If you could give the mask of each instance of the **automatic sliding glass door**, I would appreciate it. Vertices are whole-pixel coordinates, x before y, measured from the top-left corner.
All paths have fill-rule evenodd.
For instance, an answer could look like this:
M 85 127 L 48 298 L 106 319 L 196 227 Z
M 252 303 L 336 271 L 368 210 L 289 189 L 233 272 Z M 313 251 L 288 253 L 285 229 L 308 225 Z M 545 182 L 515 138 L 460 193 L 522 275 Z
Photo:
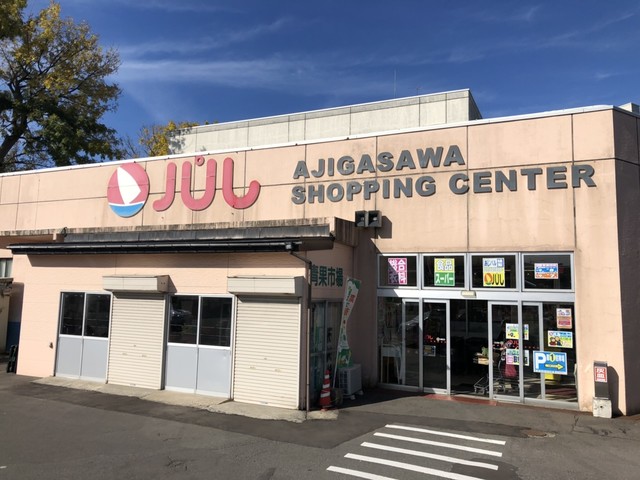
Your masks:
M 423 341 L 422 352 L 422 370 L 423 388 L 429 390 L 448 390 L 448 364 L 448 326 L 449 322 L 448 315 L 448 302 L 423 301 L 423 318 L 422 329 L 422 337 Z
M 452 394 L 470 394 L 488 396 L 489 392 L 489 368 L 490 362 L 487 320 L 488 316 L 487 307 L 487 301 L 479 300 L 450 300 L 450 333 L 449 337 L 450 353 L 450 390 Z
M 422 325 L 420 319 L 420 305 L 418 301 L 412 300 L 403 300 L 403 321 L 402 325 L 403 339 L 401 375 L 405 386 L 420 387 L 420 362 L 421 335 Z
M 521 330 L 521 325 L 519 321 L 518 304 L 510 304 L 489 302 L 489 329 L 490 351 L 492 352 L 491 373 L 490 383 L 492 387 L 492 396 L 503 396 L 521 398 L 520 366 L 522 353 Z
M 542 304 L 523 304 L 522 310 L 523 322 L 522 320 L 524 337 L 523 346 L 523 392 L 525 398 L 543 399 L 545 395 L 545 389 L 544 374 L 534 372 L 533 352 L 543 350 L 543 340 L 541 335 L 542 329 Z

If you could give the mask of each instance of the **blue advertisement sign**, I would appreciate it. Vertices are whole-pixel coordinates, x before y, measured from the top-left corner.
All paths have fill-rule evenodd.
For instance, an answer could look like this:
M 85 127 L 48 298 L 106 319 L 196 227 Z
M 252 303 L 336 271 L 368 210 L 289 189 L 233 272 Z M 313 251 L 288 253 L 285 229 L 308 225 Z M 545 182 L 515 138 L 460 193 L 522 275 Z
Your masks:
M 568 371 L 567 364 L 567 355 L 563 352 L 556 352 L 534 351 L 533 354 L 533 362 L 534 372 L 539 373 L 550 373 L 554 374 L 567 375 Z
M 534 263 L 534 275 L 535 279 L 558 279 L 559 268 L 557 263 Z

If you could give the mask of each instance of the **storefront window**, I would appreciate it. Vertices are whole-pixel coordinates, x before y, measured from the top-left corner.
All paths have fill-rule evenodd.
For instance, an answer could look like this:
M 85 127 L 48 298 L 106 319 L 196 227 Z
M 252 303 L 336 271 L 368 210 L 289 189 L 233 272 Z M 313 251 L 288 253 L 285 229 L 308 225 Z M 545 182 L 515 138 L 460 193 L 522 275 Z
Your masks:
M 440 255 L 425 255 L 423 258 L 423 284 L 425 288 L 429 288 L 433 287 L 440 288 L 465 288 L 465 255 L 452 255 L 442 254 Z
M 100 294 L 86 294 L 86 314 L 84 330 L 84 335 L 88 336 L 106 338 L 108 337 L 111 300 L 110 295 Z
M 387 383 L 396 384 L 401 383 L 402 375 L 401 373 L 402 365 L 401 361 L 402 357 L 403 335 L 402 327 L 403 319 L 403 308 L 402 299 L 396 298 L 384 298 L 382 297 L 378 299 L 378 339 L 380 350 L 380 379 L 381 383 Z
M 472 288 L 509 289 L 517 289 L 516 255 L 503 254 L 495 253 L 497 254 L 476 255 L 472 255 Z
M 199 306 L 199 296 L 175 296 L 171 298 L 171 312 L 169 324 L 169 343 L 176 343 L 196 344 L 197 334 L 197 326 Z
M 232 298 L 204 297 L 202 300 L 202 315 L 200 325 L 199 343 L 202 345 L 209 345 L 229 347 L 231 342 L 232 304 Z
M 82 329 L 84 310 L 84 293 L 62 293 L 61 321 L 60 328 L 60 333 L 64 335 L 82 335 Z
M 231 343 L 232 309 L 232 297 L 202 297 L 194 295 L 178 295 L 171 298 L 171 314 L 169 322 L 169 343 L 193 344 L 228 347 Z
M 0 259 L 0 278 L 9 277 L 11 277 L 12 269 L 12 259 Z
M 572 290 L 572 279 L 571 258 L 571 254 L 523 254 L 524 289 L 539 289 Z
M 379 285 L 382 287 L 417 287 L 417 255 L 399 255 L 397 256 L 379 256 L 378 261 Z
M 336 357 L 342 306 L 342 302 L 320 301 L 314 301 L 312 308 L 311 331 L 310 358 L 310 369 L 311 389 L 310 393 L 313 403 L 318 402 L 324 379 L 324 375 L 327 370 L 334 376 L 335 361 Z
M 577 394 L 575 373 L 576 359 L 576 342 L 574 308 L 573 304 L 543 303 L 543 334 L 540 342 L 545 352 L 560 353 L 561 355 L 556 355 L 559 365 L 566 367 L 566 372 L 562 374 L 544 373 L 545 389 L 545 399 L 577 402 Z
M 111 295 L 107 294 L 94 294 L 78 292 L 63 292 L 61 299 L 61 311 L 60 334 L 65 335 L 87 336 L 96 337 L 107 338 L 109 333 L 109 326 L 111 299 Z

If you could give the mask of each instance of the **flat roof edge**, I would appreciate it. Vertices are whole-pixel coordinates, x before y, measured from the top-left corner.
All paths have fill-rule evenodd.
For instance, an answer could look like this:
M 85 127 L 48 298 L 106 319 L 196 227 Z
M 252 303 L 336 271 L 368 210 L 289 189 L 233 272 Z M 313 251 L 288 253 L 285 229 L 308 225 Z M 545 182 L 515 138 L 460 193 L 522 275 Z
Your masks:
M 302 111 L 261 117 L 224 122 L 206 125 L 199 125 L 183 129 L 181 131 L 194 131 L 214 127 L 219 127 L 230 126 L 234 124 L 258 122 L 294 116 L 301 116 L 326 112 L 328 113 L 333 111 L 379 105 L 390 104 L 394 102 L 412 100 L 419 100 L 425 98 L 451 94 L 467 93 L 473 99 L 470 88 L 444 91 L 419 95 L 401 97 L 390 99 L 359 103 L 306 111 Z
M 36 170 L 2 173 L 0 177 L 20 175 L 35 174 L 46 172 L 72 170 L 84 168 L 95 168 L 107 165 L 117 165 L 135 162 L 141 162 L 169 160 L 202 155 L 213 155 L 262 150 L 295 146 L 312 145 L 320 143 L 328 143 L 353 139 L 360 139 L 373 137 L 447 129 L 523 120 L 584 113 L 589 113 L 598 111 L 613 110 L 627 113 L 631 115 L 636 115 L 626 110 L 610 105 L 591 106 L 557 110 L 528 114 L 471 120 L 459 122 L 402 129 L 380 131 L 308 140 L 304 140 L 248 147 L 228 148 L 213 150 L 186 152 L 164 156 L 135 158 L 88 164 L 46 168 Z
M 133 233 L 140 232 L 167 231 L 192 231 L 226 229 L 261 228 L 312 226 L 329 225 L 332 229 L 335 224 L 337 217 L 310 217 L 312 218 L 273 220 L 248 221 L 188 224 L 155 225 L 104 227 L 62 228 L 55 228 L 35 230 L 16 230 L 0 231 L 0 237 L 19 237 L 75 234 L 118 233 L 129 232 Z

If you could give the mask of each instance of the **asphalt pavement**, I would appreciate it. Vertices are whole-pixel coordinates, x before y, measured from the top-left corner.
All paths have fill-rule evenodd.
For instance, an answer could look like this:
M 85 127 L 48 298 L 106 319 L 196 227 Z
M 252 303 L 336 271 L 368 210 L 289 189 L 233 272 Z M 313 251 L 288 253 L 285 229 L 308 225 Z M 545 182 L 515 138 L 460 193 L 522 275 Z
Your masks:
M 6 437 L 0 449 L 0 479 L 83 478 L 103 479 L 122 478 L 223 478 L 296 480 L 300 478 L 327 479 L 343 478 L 344 471 L 388 472 L 388 478 L 413 479 L 441 464 L 442 460 L 420 459 L 408 462 L 419 471 L 394 474 L 401 464 L 407 468 L 407 435 L 428 443 L 445 435 L 461 438 L 481 438 L 501 442 L 494 472 L 478 477 L 499 480 L 636 478 L 640 467 L 640 417 L 596 418 L 589 413 L 482 401 L 477 399 L 418 394 L 371 388 L 329 411 L 304 412 L 259 405 L 250 405 L 207 396 L 118 386 L 53 377 L 35 378 L 0 372 L 0 429 Z M 440 456 L 444 446 L 422 445 L 420 456 Z M 471 472 L 471 466 L 448 466 L 445 474 Z M 479 453 L 460 453 L 477 466 Z
M 603 436 L 640 440 L 640 415 L 610 419 L 594 417 L 591 413 L 516 404 L 489 402 L 475 398 L 417 394 L 376 388 L 365 390 L 353 399 L 345 399 L 340 407 L 324 411 L 316 409 L 309 412 L 236 402 L 222 398 L 161 390 L 153 390 L 54 377 L 38 378 L 28 377 L 1 372 L 0 386 L 18 396 L 24 396 L 119 412 L 148 416 L 260 436 L 274 440 L 325 448 L 329 448 L 385 425 L 389 420 L 435 427 L 451 428 L 452 423 L 460 425 L 460 430 L 523 438 L 530 437 L 544 437 L 581 432 Z

